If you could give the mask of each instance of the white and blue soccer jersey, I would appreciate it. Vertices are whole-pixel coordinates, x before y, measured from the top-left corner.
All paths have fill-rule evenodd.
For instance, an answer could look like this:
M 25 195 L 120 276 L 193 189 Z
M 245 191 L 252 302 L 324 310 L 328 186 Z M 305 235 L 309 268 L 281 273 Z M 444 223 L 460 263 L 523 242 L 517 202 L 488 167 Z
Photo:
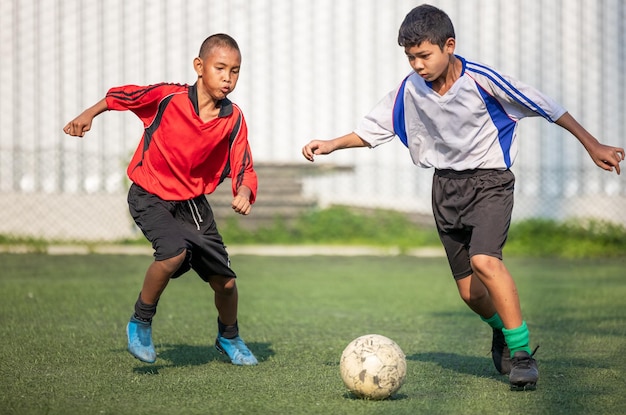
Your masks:
M 477 169 L 508 169 L 513 165 L 518 151 L 516 140 L 518 121 L 524 117 L 541 116 L 553 123 L 567 111 L 553 100 L 534 88 L 504 75 L 487 66 L 469 61 L 457 56 L 463 63 L 462 75 L 444 95 L 437 94 L 426 81 L 416 73 L 407 76 L 398 88 L 388 94 L 359 124 L 354 132 L 373 147 L 387 142 L 397 136 L 408 148 L 415 165 L 426 168 L 449 169 L 459 171 Z

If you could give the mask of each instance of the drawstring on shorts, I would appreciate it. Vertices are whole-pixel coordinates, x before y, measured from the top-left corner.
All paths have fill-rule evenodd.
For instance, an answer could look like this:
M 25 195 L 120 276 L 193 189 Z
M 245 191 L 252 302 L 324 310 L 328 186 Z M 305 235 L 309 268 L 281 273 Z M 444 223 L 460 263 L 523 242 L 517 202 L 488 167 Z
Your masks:
M 192 216 L 197 228 L 197 230 L 200 230 L 200 225 L 198 224 L 203 222 L 203 220 L 200 214 L 197 206 L 194 200 L 187 200 L 187 203 L 190 209 Z

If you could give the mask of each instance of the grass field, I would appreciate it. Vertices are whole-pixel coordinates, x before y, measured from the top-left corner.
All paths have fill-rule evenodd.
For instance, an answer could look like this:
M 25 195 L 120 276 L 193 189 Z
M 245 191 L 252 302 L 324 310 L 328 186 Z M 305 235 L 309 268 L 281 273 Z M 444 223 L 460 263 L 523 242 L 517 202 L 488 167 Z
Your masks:
M 239 274 L 241 333 L 261 363 L 255 367 L 237 367 L 227 363 L 213 348 L 216 315 L 211 292 L 192 272 L 171 283 L 162 298 L 153 327 L 159 357 L 155 365 L 142 364 L 127 354 L 124 331 L 150 257 L 105 255 L 64 256 L 0 254 L 2 269 L 0 276 L 0 414 L 452 414 L 626 414 L 626 258 L 606 260 L 511 259 L 507 262 L 517 281 L 533 345 L 541 344 L 537 357 L 541 373 L 538 388 L 535 392 L 509 392 L 507 378 L 496 373 L 490 359 L 490 329 L 468 310 L 457 295 L 444 258 L 384 257 L 232 257 L 233 267 Z M 343 349 L 351 339 L 366 333 L 380 333 L 397 341 L 407 356 L 407 381 L 400 391 L 388 401 L 365 401 L 353 398 L 345 389 L 339 375 L 338 361 Z

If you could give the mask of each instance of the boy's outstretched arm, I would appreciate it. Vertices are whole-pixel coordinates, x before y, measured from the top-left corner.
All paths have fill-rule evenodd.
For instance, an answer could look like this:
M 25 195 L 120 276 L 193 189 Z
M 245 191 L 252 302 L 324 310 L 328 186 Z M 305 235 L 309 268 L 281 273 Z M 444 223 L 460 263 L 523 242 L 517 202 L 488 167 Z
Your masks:
M 625 159 L 626 155 L 624 148 L 610 146 L 602 144 L 578 123 L 569 113 L 566 113 L 557 120 L 556 124 L 566 129 L 578 139 L 588 152 L 595 163 L 601 168 L 608 171 L 613 171 L 614 167 L 618 175 L 621 172 L 619 163 Z
M 90 130 L 92 122 L 95 117 L 108 109 L 105 97 L 91 107 L 85 110 L 78 116 L 67 124 L 63 129 L 65 133 L 72 136 L 83 137 L 85 133 Z
M 346 135 L 329 140 L 312 140 L 302 148 L 302 155 L 308 160 L 312 162 L 314 161 L 314 156 L 317 155 L 329 154 L 336 150 L 348 148 L 365 147 L 370 147 L 369 143 L 362 139 L 356 134 L 353 132 Z

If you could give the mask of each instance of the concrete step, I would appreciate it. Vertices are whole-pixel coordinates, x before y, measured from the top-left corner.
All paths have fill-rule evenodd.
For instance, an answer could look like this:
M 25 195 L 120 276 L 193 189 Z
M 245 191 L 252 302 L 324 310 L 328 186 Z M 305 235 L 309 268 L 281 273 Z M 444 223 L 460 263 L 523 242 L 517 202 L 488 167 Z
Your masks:
M 283 206 L 310 207 L 317 203 L 315 199 L 309 198 L 303 196 L 291 194 L 293 195 L 277 195 L 273 197 L 268 197 L 266 194 L 263 198 L 260 194 L 253 207 L 264 206 L 276 207 Z M 212 207 L 223 206 L 230 206 L 233 199 L 232 194 L 218 194 L 214 193 L 206 197 Z
M 301 182 L 290 178 L 263 178 L 259 177 L 258 193 L 264 197 L 277 194 L 299 194 L 302 192 L 303 186 Z M 215 190 L 214 194 L 232 194 L 230 181 L 225 181 Z
M 208 195 L 207 198 L 214 212 L 218 226 L 224 226 L 224 222 L 235 220 L 244 229 L 252 230 L 260 227 L 271 226 L 278 218 L 288 225 L 292 223 L 305 212 L 317 206 L 317 200 L 303 195 L 302 177 L 340 171 L 351 171 L 352 167 L 345 167 L 320 164 L 312 165 L 303 161 L 302 163 L 255 163 L 255 168 L 259 181 L 259 187 L 256 202 L 253 206 L 251 214 L 247 216 L 237 215 L 231 208 L 232 197 L 231 183 L 230 179 L 225 180 L 216 190 L 213 194 Z

